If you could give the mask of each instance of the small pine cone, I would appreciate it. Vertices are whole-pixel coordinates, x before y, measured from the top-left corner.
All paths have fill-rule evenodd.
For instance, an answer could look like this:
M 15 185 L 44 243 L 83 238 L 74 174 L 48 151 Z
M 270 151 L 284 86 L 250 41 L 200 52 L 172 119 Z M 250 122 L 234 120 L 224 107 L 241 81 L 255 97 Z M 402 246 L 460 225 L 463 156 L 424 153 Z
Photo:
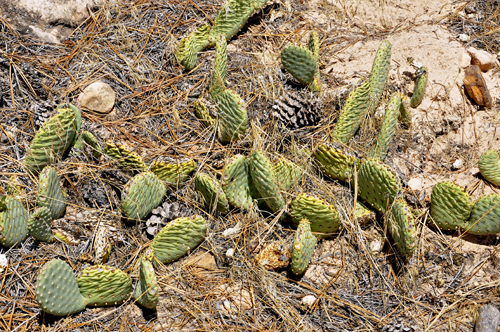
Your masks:
M 418 326 L 410 324 L 408 324 L 405 320 L 401 318 L 398 318 L 387 325 L 383 327 L 381 331 L 386 332 L 416 332 L 421 331 Z
M 292 129 L 296 129 L 304 127 L 317 125 L 324 115 L 320 108 L 320 104 L 317 97 L 310 92 L 306 91 L 286 91 L 285 95 L 280 97 L 273 106 L 272 115 L 287 127 Z
M 55 109 L 50 103 L 46 102 L 41 102 L 41 103 L 30 106 L 30 110 L 33 114 L 33 121 L 36 129 L 40 128 L 43 124 L 46 121 L 53 115 L 55 114 Z
M 147 229 L 147 233 L 154 236 L 167 222 L 182 217 L 189 217 L 193 215 L 194 211 L 185 205 L 181 203 L 176 202 L 170 203 L 165 201 L 163 204 L 154 209 L 153 209 L 151 217 L 146 222 Z

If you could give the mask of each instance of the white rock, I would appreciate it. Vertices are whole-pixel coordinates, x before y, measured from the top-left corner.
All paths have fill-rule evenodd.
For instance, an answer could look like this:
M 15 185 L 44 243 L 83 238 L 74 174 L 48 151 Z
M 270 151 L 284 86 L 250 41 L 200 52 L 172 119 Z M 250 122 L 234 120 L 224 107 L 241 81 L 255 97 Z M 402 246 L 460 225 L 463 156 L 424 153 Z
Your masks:
M 496 63 L 495 59 L 496 60 L 495 56 L 483 50 L 479 50 L 474 48 L 475 47 L 470 47 L 466 50 L 470 55 L 472 59 L 471 63 L 474 65 L 478 65 L 481 70 L 481 71 L 485 72 L 495 67 Z
M 226 298 L 223 302 L 223 304 L 226 310 L 231 310 L 231 304 Z
M 116 95 L 112 88 L 106 83 L 98 81 L 87 86 L 79 96 L 77 101 L 79 106 L 84 109 L 105 114 L 109 113 L 113 109 L 115 101 Z
M 371 241 L 370 245 L 369 246 L 370 250 L 372 253 L 376 253 L 380 252 L 382 248 L 382 244 L 380 240 L 378 239 Z
M 314 303 L 316 301 L 316 297 L 313 295 L 308 295 L 302 298 L 302 302 L 306 304 L 307 306 L 311 307 Z
M 231 257 L 235 256 L 234 255 L 234 249 L 230 248 L 232 249 L 228 249 L 226 253 L 226 256 Z
M 470 36 L 469 36 L 466 34 L 459 34 L 458 37 L 459 40 L 463 42 L 468 42 L 470 40 Z
M 462 159 L 457 159 L 452 165 L 452 169 L 457 170 L 461 168 L 462 168 L 464 163 Z
M 4 273 L 2 272 L 7 268 L 8 264 L 8 260 L 6 255 L 4 254 L 0 254 L 0 273 Z
M 423 184 L 421 179 L 417 178 L 413 178 L 408 181 L 408 187 L 415 191 L 419 191 L 423 188 Z
M 235 235 L 239 233 L 241 229 L 241 225 L 239 222 L 235 227 L 226 229 L 223 233 L 222 235 L 225 237 L 229 237 Z
M 472 60 L 471 56 L 467 52 L 463 52 L 460 57 L 459 62 L 461 68 L 464 69 L 470 65 Z

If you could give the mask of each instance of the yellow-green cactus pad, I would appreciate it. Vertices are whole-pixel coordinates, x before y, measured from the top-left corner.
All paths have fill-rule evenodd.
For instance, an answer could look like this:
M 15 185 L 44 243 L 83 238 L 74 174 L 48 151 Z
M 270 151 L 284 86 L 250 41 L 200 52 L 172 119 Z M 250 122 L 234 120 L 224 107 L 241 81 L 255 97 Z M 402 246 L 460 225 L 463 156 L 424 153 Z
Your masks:
M 241 209 L 248 209 L 253 205 L 252 191 L 250 187 L 252 181 L 249 170 L 249 166 L 247 158 L 242 155 L 235 155 L 227 162 L 223 169 L 222 176 L 222 187 L 230 204 Z
M 78 138 L 74 146 L 74 148 L 81 151 L 85 150 L 86 144 L 90 147 L 93 156 L 97 159 L 101 157 L 102 153 L 102 149 L 97 139 L 91 132 L 87 131 L 83 131 L 79 137 Z
M 292 187 L 298 184 L 304 172 L 300 166 L 289 160 L 283 157 L 273 166 L 273 171 L 277 185 L 283 190 L 288 190 Z
M 282 50 L 281 57 L 282 62 L 287 71 L 296 79 L 301 83 L 307 86 L 312 85 L 310 90 L 319 91 L 319 82 L 313 83 L 319 76 L 318 67 L 319 69 L 318 61 L 314 54 L 310 50 L 300 46 L 290 45 Z
M 6 247 L 18 246 L 25 240 L 28 234 L 28 221 L 29 217 L 28 213 L 19 200 L 12 196 L 0 196 L 0 244 Z
M 218 125 L 218 135 L 221 142 L 226 143 L 236 141 L 243 137 L 246 131 L 248 121 L 247 112 L 244 104 L 239 95 L 227 89 L 219 94 L 217 98 L 218 102 L 217 108 L 219 124 Z
M 139 281 L 137 285 L 133 294 L 134 298 L 138 303 L 144 307 L 151 309 L 155 308 L 159 301 L 159 288 L 155 272 L 152 263 L 148 260 L 143 257 L 140 261 L 140 272 Z
M 210 27 L 207 25 L 203 25 L 196 30 L 189 34 L 189 36 L 181 39 L 180 43 L 175 53 L 175 55 L 179 62 L 189 71 L 195 68 L 198 58 L 198 53 L 210 45 L 208 38 Z
M 260 196 L 265 202 L 268 207 L 274 212 L 278 212 L 285 207 L 286 203 L 280 191 L 276 181 L 271 163 L 262 151 L 254 151 L 250 156 L 250 167 L 253 184 L 254 184 Z
M 306 219 L 302 219 L 297 228 L 294 239 L 292 249 L 292 257 L 290 266 L 291 270 L 295 275 L 299 275 L 304 273 L 310 262 L 314 253 L 314 250 L 317 242 L 317 238 L 311 233 L 310 222 Z
M 118 162 L 120 168 L 126 171 L 145 171 L 147 168 L 142 158 L 137 153 L 133 152 L 128 149 L 124 145 L 116 143 L 107 142 L 105 148 L 104 153 L 112 159 Z
M 472 209 L 469 221 L 465 223 L 464 229 L 469 233 L 479 235 L 483 235 L 496 234 L 500 232 L 500 194 L 491 194 L 482 197 L 477 200 Z
M 38 205 L 41 207 L 47 207 L 51 212 L 51 219 L 57 219 L 63 216 L 65 212 L 66 204 L 66 199 L 64 194 L 60 186 L 59 179 L 56 171 L 54 167 L 50 166 L 46 166 L 42 171 L 39 176 L 38 193 L 37 192 L 38 200 Z
M 204 102 L 200 100 L 197 100 L 194 104 L 195 115 L 205 127 L 210 128 L 214 126 L 216 121 L 210 114 Z
M 500 162 L 498 152 L 495 150 L 488 150 L 483 152 L 479 160 L 478 165 L 481 175 L 488 181 L 496 186 L 500 186 Z
M 414 108 L 418 107 L 421 103 L 424 97 L 429 75 L 428 70 L 426 67 L 422 67 L 417 70 L 417 76 L 411 100 L 410 101 L 410 105 L 413 109 Z
M 388 75 L 390 67 L 391 57 L 391 50 L 392 46 L 389 41 L 385 40 L 380 44 L 375 57 L 369 79 L 370 85 L 369 104 L 369 108 L 368 112 L 371 114 L 376 108 L 380 102 L 381 98 L 386 86 L 387 82 Z
M 330 144 L 320 144 L 318 145 L 314 154 L 315 159 L 321 171 L 330 178 L 345 182 L 351 182 L 354 177 L 354 165 L 356 165 L 359 170 L 361 164 L 361 160 L 357 158 L 355 153 L 348 148 L 338 143 L 334 142 Z
M 210 85 L 210 97 L 212 101 L 216 102 L 219 96 L 225 89 L 225 80 L 227 72 L 227 42 L 224 35 L 220 35 L 217 40 L 216 46 L 216 50 L 214 68 Z
M 465 189 L 448 181 L 444 181 L 436 184 L 432 189 L 430 214 L 433 222 L 437 227 L 443 230 L 454 230 L 463 229 L 466 222 L 469 218 L 474 203 L 469 202 L 469 196 L 465 191 Z
M 222 213 L 227 213 L 229 210 L 229 203 L 227 199 L 226 195 L 222 189 L 217 181 L 207 174 L 203 173 L 198 173 L 195 177 L 195 186 L 196 190 L 200 192 L 204 199 L 205 204 L 211 212 L 214 207 L 214 203 L 216 210 Z
M 416 249 L 418 240 L 417 235 L 416 224 L 413 216 L 407 204 L 404 200 L 399 198 L 394 203 L 390 212 L 388 222 L 388 230 L 399 252 L 404 256 L 412 256 Z
M 339 214 L 336 208 L 322 200 L 314 197 L 303 194 L 300 194 L 292 201 L 291 206 L 292 210 L 291 215 L 292 224 L 297 227 L 302 219 L 307 219 L 311 223 L 310 227 L 312 232 L 317 233 L 323 233 L 321 234 L 317 234 L 318 237 L 327 236 L 339 231 L 341 227 L 341 222 Z
M 122 192 L 122 197 L 121 204 L 122 210 L 125 216 L 132 220 L 142 220 L 146 217 L 161 203 L 166 192 L 166 187 L 153 172 L 145 172 L 134 176 L 125 186 Z
M 356 205 L 355 218 L 359 225 L 365 225 L 373 222 L 376 221 L 376 213 L 373 211 L 367 208 L 362 204 L 360 202 L 356 201 Z
M 170 184 L 175 184 L 185 182 L 196 168 L 196 162 L 192 159 L 186 162 L 176 163 L 154 162 L 151 166 L 151 171 L 157 175 L 159 179 L 164 181 Z

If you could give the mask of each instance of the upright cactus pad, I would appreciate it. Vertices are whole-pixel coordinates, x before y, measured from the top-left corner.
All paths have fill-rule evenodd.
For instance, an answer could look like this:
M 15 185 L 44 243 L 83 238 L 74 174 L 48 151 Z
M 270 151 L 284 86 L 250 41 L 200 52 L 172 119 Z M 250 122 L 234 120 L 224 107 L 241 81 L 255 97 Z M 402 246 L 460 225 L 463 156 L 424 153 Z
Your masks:
M 393 170 L 388 166 L 378 161 L 371 159 L 366 159 L 362 164 L 358 172 L 358 192 L 359 196 L 374 208 L 384 214 L 394 201 L 397 195 L 402 189 L 401 183 L 394 170 Z
M 290 266 L 291 270 L 295 275 L 299 275 L 304 273 L 310 262 L 312 258 L 316 244 L 317 244 L 317 238 L 311 233 L 310 222 L 306 219 L 302 219 L 297 228 L 294 239 L 292 249 L 292 257 Z
M 217 105 L 219 125 L 218 126 L 218 135 L 221 142 L 226 143 L 239 140 L 240 138 L 244 136 L 248 122 L 247 112 L 244 104 L 239 95 L 229 90 L 225 90 L 218 95 L 218 105 Z
M 217 181 L 207 174 L 203 173 L 198 173 L 195 178 L 195 186 L 196 190 L 200 192 L 204 198 L 205 203 L 211 212 L 214 207 L 214 204 L 216 204 L 216 210 L 222 213 L 225 213 L 229 211 L 229 204 L 226 195 L 217 182 Z
M 153 172 L 145 172 L 134 176 L 125 186 L 122 192 L 122 200 L 121 205 L 124 215 L 130 219 L 135 220 L 142 220 L 150 214 L 152 210 L 160 204 L 166 192 L 166 187 Z
M 84 150 L 85 148 L 85 144 L 87 144 L 90 148 L 92 152 L 92 155 L 96 158 L 100 158 L 102 154 L 102 149 L 97 139 L 91 132 L 87 131 L 83 131 L 79 137 L 78 138 L 74 146 L 74 148 L 80 150 Z
M 64 104 L 57 107 L 58 113 L 45 122 L 36 134 L 30 145 L 29 149 L 24 160 L 24 166 L 27 171 L 36 174 L 46 166 L 53 164 L 61 160 L 64 154 L 74 143 L 80 129 L 81 123 L 81 115 L 79 110 L 71 104 Z
M 500 186 L 500 162 L 498 152 L 495 150 L 488 150 L 483 152 L 479 160 L 478 165 L 481 175 L 488 181 L 496 186 Z
M 469 221 L 465 223 L 464 229 L 469 233 L 479 235 L 485 235 L 496 234 L 500 232 L 500 194 L 491 194 L 479 198 L 475 203 L 471 213 Z
M 206 221 L 200 216 L 197 215 L 190 218 L 179 218 L 172 221 L 163 228 L 160 231 L 153 240 L 151 247 L 154 251 L 154 256 L 161 262 L 165 264 L 178 259 L 197 246 L 202 242 L 206 235 Z
M 250 156 L 250 167 L 252 180 L 258 192 L 269 208 L 274 212 L 278 212 L 285 207 L 286 203 L 280 191 L 276 181 L 271 163 L 262 151 L 253 151 Z
M 330 145 L 324 144 L 319 144 L 316 149 L 314 156 L 317 163 L 321 171 L 330 178 L 345 182 L 351 182 L 354 177 L 354 165 L 356 162 L 358 170 L 361 164 L 361 160 L 357 158 L 353 151 L 352 151 L 338 143 L 334 143 Z
M 87 306 L 109 306 L 122 304 L 124 302 L 129 298 L 132 292 L 132 281 L 129 275 L 119 269 L 102 265 L 95 265 L 82 270 L 79 274 L 76 280 L 81 295 L 85 300 Z
M 466 222 L 469 218 L 473 205 L 469 200 L 469 195 L 465 192 L 464 188 L 447 181 L 444 181 L 436 184 L 432 189 L 430 214 L 433 222 L 437 227 L 443 230 L 454 230 L 463 229 Z
M 216 121 L 210 114 L 204 102 L 200 100 L 199 100 L 194 103 L 195 115 L 202 123 L 205 127 L 210 128 L 214 126 Z
M 281 53 L 281 59 L 284 66 L 289 73 L 302 84 L 310 87 L 311 91 L 316 91 L 317 93 L 320 89 L 319 76 L 319 67 L 318 60 L 310 50 L 299 46 L 290 45 L 283 49 Z
M 37 192 L 38 200 L 38 205 L 41 207 L 47 207 L 51 212 L 51 219 L 57 219 L 63 216 L 65 212 L 66 204 L 66 199 L 60 186 L 59 179 L 56 171 L 54 167 L 50 166 L 46 166 L 42 171 L 39 176 L 38 193 Z
M 159 179 L 165 181 L 166 183 L 173 184 L 181 183 L 186 181 L 191 173 L 196 169 L 196 162 L 192 159 L 186 162 L 175 163 L 155 162 L 151 165 L 151 171 L 157 175 Z
M 118 162 L 120 168 L 126 171 L 145 171 L 147 168 L 143 160 L 139 155 L 134 152 L 130 151 L 128 148 L 121 144 L 108 142 L 107 141 L 104 153 L 112 159 Z
M 418 240 L 416 226 L 414 218 L 406 202 L 402 199 L 396 199 L 392 207 L 391 213 L 389 214 L 388 229 L 395 244 L 399 252 L 404 256 L 411 256 L 416 249 Z
M 203 25 L 196 30 L 192 32 L 189 36 L 182 39 L 175 53 L 175 55 L 179 62 L 189 71 L 195 68 L 197 63 L 198 57 L 198 53 L 204 49 L 209 46 L 208 35 L 209 35 L 210 27 L 207 25 Z
M 50 210 L 46 207 L 40 207 L 30 216 L 28 230 L 29 234 L 35 239 L 39 241 L 48 242 L 53 242 L 53 236 L 51 228 L 52 214 Z
M 86 303 L 85 299 L 80 293 L 76 279 L 70 266 L 62 260 L 54 259 L 45 264 L 38 275 L 36 286 L 36 299 L 42 310 L 52 315 L 63 316 L 79 312 L 85 309 Z
M 424 97 L 428 79 L 428 69 L 425 67 L 421 67 L 417 69 L 415 84 L 411 100 L 410 101 L 410 105 L 413 109 L 414 108 L 418 107 L 421 103 Z
M 339 231 L 341 227 L 341 222 L 339 214 L 337 210 L 334 206 L 328 204 L 322 200 L 314 197 L 303 194 L 300 194 L 292 201 L 291 206 L 292 210 L 291 215 L 292 224 L 296 227 L 298 227 L 301 220 L 306 219 L 311 223 L 310 228 L 312 232 L 319 233 L 323 233 L 327 236 Z M 323 235 L 318 234 L 319 237 Z
M 0 244 L 6 247 L 18 246 L 25 240 L 28 234 L 28 221 L 29 217 L 28 213 L 19 200 L 12 196 L 0 196 Z
M 152 309 L 156 307 L 159 301 L 159 287 L 157 281 L 156 275 L 152 263 L 148 259 L 142 258 L 140 262 L 140 272 L 139 281 L 137 285 L 133 294 L 134 299 L 141 305 L 147 308 Z
M 250 188 L 251 178 L 249 171 L 248 159 L 242 155 L 235 155 L 228 161 L 224 167 L 222 175 L 222 187 L 230 204 L 241 209 L 249 209 L 253 203 L 252 193 Z
M 214 68 L 210 85 L 210 99 L 215 102 L 217 101 L 219 96 L 225 89 L 225 80 L 227 72 L 227 42 L 224 35 L 220 35 L 217 39 L 216 47 Z
M 292 187 L 298 184 L 304 173 L 300 166 L 289 160 L 285 158 L 281 158 L 273 167 L 273 171 L 275 178 L 276 182 L 280 188 L 280 189 L 284 190 L 288 190 Z
M 390 67 L 391 57 L 391 50 L 392 46 L 389 41 L 385 40 L 380 44 L 375 57 L 369 79 L 370 84 L 369 103 L 369 107 L 368 112 L 371 114 L 379 104 L 387 83 L 387 80 Z

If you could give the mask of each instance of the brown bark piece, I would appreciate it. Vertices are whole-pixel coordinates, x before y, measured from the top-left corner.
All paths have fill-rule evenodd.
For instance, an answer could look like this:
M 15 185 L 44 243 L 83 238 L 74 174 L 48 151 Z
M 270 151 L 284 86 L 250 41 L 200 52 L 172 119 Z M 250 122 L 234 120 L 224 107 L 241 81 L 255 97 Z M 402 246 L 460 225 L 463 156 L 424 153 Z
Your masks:
M 500 313 L 498 309 L 492 305 L 486 304 L 480 308 L 479 312 L 479 316 L 476 322 L 474 332 L 497 332 L 499 324 L 500 317 Z
M 492 108 L 492 99 L 491 97 L 485 81 L 479 68 L 477 65 L 469 65 L 465 70 L 465 76 L 463 80 L 467 94 L 479 105 L 484 106 L 488 108 Z

